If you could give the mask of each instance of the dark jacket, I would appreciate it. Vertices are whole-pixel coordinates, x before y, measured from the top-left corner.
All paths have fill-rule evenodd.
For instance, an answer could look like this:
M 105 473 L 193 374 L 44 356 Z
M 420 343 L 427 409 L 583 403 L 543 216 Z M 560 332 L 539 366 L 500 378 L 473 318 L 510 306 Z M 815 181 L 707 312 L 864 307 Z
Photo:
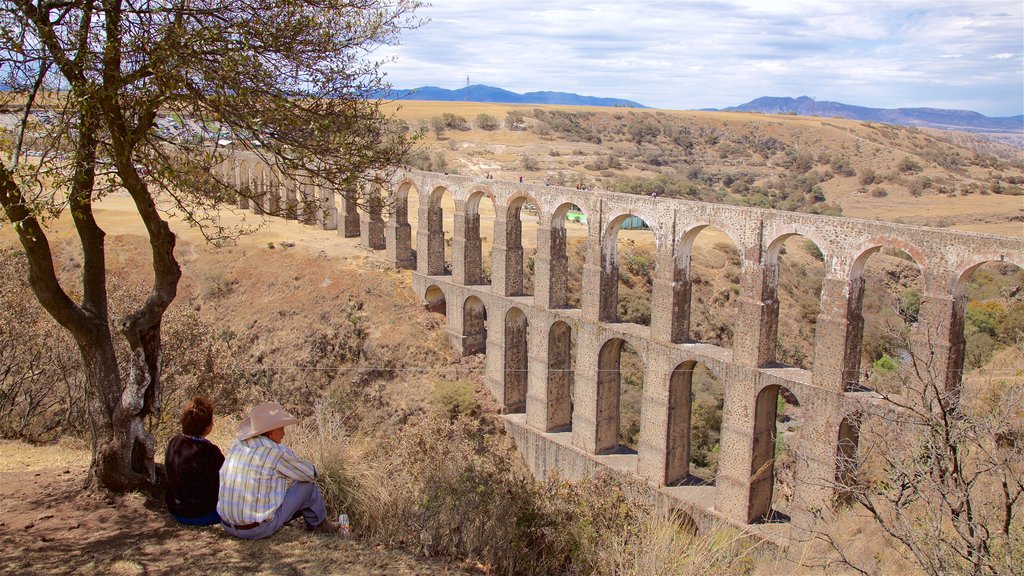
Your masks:
M 165 455 L 165 467 L 167 480 L 166 503 L 170 512 L 175 515 L 188 518 L 200 517 L 215 511 L 218 499 L 219 481 L 219 471 L 224 461 L 224 456 L 217 446 L 205 439 L 178 434 L 169 441 Z

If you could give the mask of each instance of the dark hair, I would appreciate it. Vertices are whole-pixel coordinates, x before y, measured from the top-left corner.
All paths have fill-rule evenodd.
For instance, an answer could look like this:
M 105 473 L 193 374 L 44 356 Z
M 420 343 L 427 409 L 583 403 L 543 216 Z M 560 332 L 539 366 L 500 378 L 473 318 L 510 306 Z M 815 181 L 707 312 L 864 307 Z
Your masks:
M 203 436 L 207 429 L 212 424 L 214 409 L 212 402 L 204 397 L 196 396 L 185 405 L 181 418 L 182 430 L 184 434 L 192 436 Z

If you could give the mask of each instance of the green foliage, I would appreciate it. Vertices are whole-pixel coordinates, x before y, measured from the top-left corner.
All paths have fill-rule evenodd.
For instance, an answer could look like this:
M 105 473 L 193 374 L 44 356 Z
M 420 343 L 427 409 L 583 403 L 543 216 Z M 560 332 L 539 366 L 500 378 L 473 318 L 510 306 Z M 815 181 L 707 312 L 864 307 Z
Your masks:
M 482 130 L 491 131 L 498 129 L 501 125 L 498 119 L 491 115 L 486 113 L 480 113 L 476 118 L 476 126 Z
M 920 292 L 914 288 L 906 289 L 900 296 L 899 303 L 899 313 L 906 323 L 916 323 L 918 320 L 922 298 Z
M 899 368 L 899 362 L 885 352 L 881 357 L 876 360 L 872 363 L 872 368 L 873 372 L 882 375 L 890 373 Z
M 479 415 L 480 407 L 476 394 L 476 386 L 472 382 L 462 381 L 446 381 L 442 380 L 435 383 L 434 389 L 431 395 L 431 399 L 435 412 L 444 418 L 455 419 L 461 416 Z
M 505 122 L 506 128 L 511 131 L 519 131 L 526 130 L 527 125 L 526 123 L 524 114 L 520 111 L 514 110 L 507 111 Z
M 983 302 L 973 301 L 968 303 L 965 318 L 966 324 L 965 329 L 988 335 L 990 338 L 995 338 L 1000 331 L 1006 316 L 1005 308 L 998 301 L 985 301 Z
M 520 158 L 520 165 L 523 170 L 530 171 L 536 171 L 540 169 L 540 164 L 536 157 L 528 154 L 523 154 Z
M 824 262 L 824 255 L 821 250 L 816 243 L 811 240 L 806 240 L 803 244 L 804 250 L 815 259 L 819 261 Z
M 536 108 L 530 114 L 539 122 L 548 127 L 553 131 L 572 140 L 588 142 L 596 144 L 602 143 L 602 138 L 594 130 L 591 124 L 592 112 L 573 112 L 561 110 L 547 110 Z
M 442 113 L 441 120 L 447 129 L 459 131 L 466 131 L 470 130 L 469 124 L 465 117 L 451 113 Z
M 907 174 L 912 174 L 920 172 L 923 170 L 919 163 L 909 156 L 906 156 L 898 163 L 897 167 L 900 172 Z
M 419 149 L 406 158 L 405 163 L 416 169 L 435 172 L 447 172 L 449 167 L 447 157 L 444 152 L 439 150 L 432 154 L 426 149 Z

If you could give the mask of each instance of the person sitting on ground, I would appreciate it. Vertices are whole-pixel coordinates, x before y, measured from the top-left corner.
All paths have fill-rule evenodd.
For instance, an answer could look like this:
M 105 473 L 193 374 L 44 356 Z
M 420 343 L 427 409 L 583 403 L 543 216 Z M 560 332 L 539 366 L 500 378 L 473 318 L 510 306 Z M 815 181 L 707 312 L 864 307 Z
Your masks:
M 166 491 L 165 500 L 172 518 L 182 524 L 198 526 L 216 524 L 222 522 L 216 510 L 219 490 L 219 471 L 225 459 L 220 449 L 206 438 L 213 428 L 214 407 L 209 399 L 196 396 L 185 405 L 181 418 L 182 433 L 174 436 L 168 443 L 165 454 Z
M 294 518 L 302 516 L 309 530 L 339 532 L 340 525 L 327 519 L 326 505 L 315 481 L 317 473 L 312 463 L 298 456 L 281 442 L 285 435 L 285 427 L 299 422 L 274 401 L 254 407 L 241 424 L 221 470 L 218 510 L 225 531 L 236 537 L 255 540 L 269 537 Z

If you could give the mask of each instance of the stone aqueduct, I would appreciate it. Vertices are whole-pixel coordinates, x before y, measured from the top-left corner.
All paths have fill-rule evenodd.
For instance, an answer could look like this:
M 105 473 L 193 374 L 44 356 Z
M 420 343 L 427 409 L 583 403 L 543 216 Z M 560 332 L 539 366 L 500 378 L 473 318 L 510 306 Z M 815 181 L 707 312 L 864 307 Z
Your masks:
M 249 197 L 239 197 L 239 208 L 268 212 L 296 202 L 300 195 L 321 198 L 327 208 L 307 221 L 350 237 L 359 235 L 367 249 L 386 250 L 386 258 L 396 267 L 413 269 L 413 286 L 426 305 L 445 311 L 450 339 L 464 355 L 486 351 L 485 382 L 504 408 L 506 424 L 534 474 L 572 479 L 609 469 L 645 478 L 675 505 L 687 509 L 699 523 L 714 516 L 741 525 L 771 519 L 777 393 L 783 386 L 796 396 L 802 409 L 793 510 L 794 521 L 827 504 L 832 497 L 831 480 L 843 473 L 839 462 L 856 447 L 855 419 L 872 394 L 859 386 L 864 282 L 861 272 L 868 257 L 885 246 L 899 248 L 912 256 L 922 271 L 924 287 L 918 325 L 912 338 L 928 349 L 948 387 L 958 387 L 964 356 L 965 287 L 971 273 L 985 262 L 1004 262 L 1024 267 L 1024 240 L 896 224 L 413 171 L 394 179 L 395 210 L 387 222 L 379 210 L 361 211 L 334 192 L 305 183 L 285 182 L 259 162 L 238 161 L 224 165 L 225 175 L 250 189 Z M 813 241 L 824 255 L 825 271 L 816 331 L 812 372 L 776 364 L 778 258 L 784 241 L 795 234 Z M 708 225 L 724 231 L 737 246 L 742 261 L 732 349 L 690 340 L 690 252 L 695 236 Z M 650 327 L 617 321 L 616 233 L 630 214 L 647 222 L 657 243 Z M 691 380 L 696 363 L 701 363 L 722 382 L 725 394 L 718 474 L 712 485 L 689 485 Z M 619 354 L 627 343 L 639 354 L 644 366 L 639 443 L 635 453 L 619 448 Z M 585 260 L 579 309 L 566 307 L 568 276 L 566 213 L 573 205 L 587 214 Z M 522 210 L 527 202 L 537 208 L 538 222 L 533 295 L 523 294 Z M 484 197 L 493 201 L 495 208 L 490 284 L 483 283 L 479 204 Z M 441 197 L 447 191 L 455 200 L 451 268 L 446 269 Z M 407 209 L 409 194 L 419 197 L 418 231 L 414 247 Z

